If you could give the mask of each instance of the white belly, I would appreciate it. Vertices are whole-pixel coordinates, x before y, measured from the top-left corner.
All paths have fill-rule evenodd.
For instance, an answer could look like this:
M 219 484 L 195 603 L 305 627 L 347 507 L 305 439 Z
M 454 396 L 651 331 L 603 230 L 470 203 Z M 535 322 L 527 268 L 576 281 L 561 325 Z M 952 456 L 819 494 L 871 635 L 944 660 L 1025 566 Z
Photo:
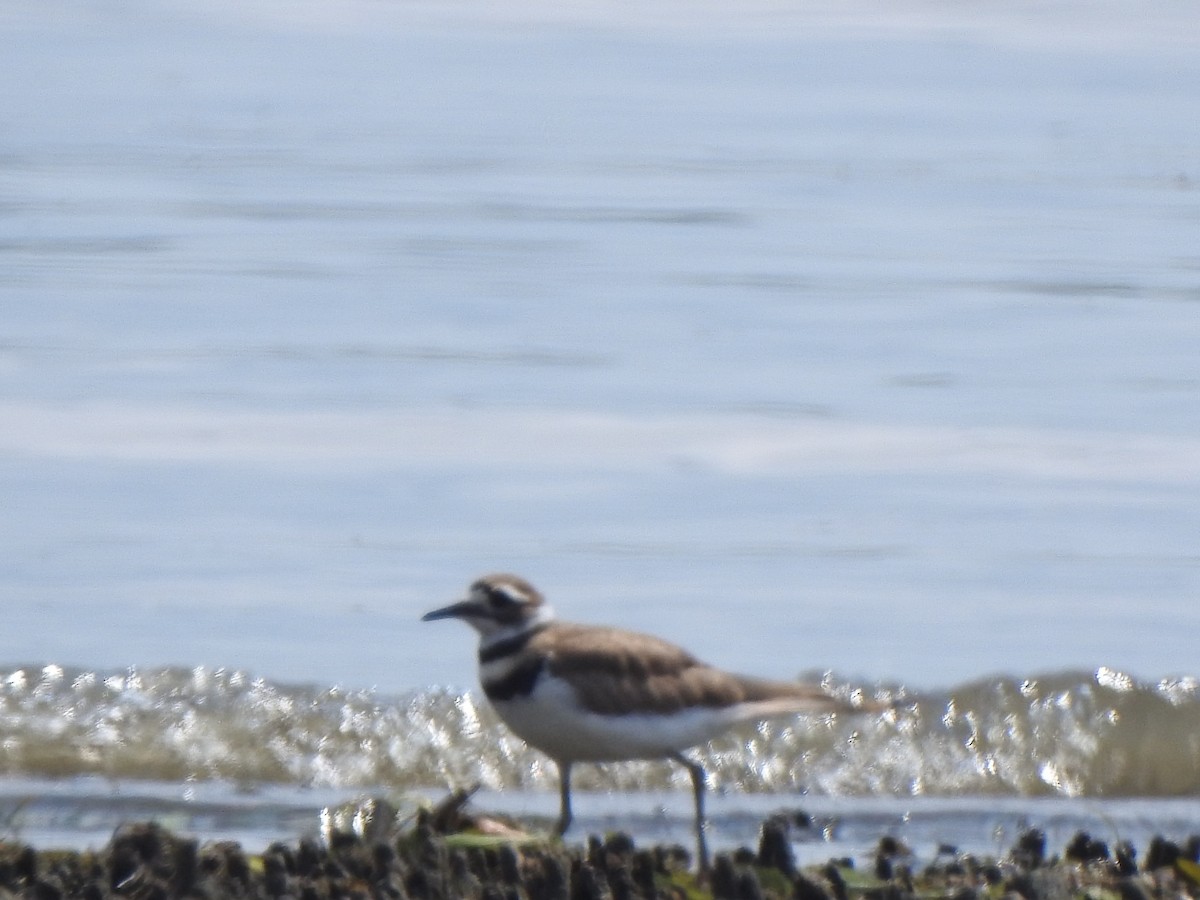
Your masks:
M 531 695 L 495 703 L 495 709 L 511 730 L 524 740 L 557 761 L 586 761 L 595 762 L 660 758 L 708 741 L 748 718 L 745 709 L 699 708 L 667 715 L 639 714 L 619 716 L 595 714 L 581 709 L 568 685 L 556 678 L 542 677 Z

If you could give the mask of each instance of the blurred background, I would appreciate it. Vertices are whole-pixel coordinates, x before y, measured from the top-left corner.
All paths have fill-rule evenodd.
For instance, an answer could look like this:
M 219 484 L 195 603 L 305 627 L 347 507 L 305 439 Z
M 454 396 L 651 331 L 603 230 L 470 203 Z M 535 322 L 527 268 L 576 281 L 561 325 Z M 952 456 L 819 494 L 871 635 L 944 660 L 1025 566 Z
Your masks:
M 540 586 L 563 616 L 661 633 L 721 666 L 787 678 L 807 671 L 943 694 L 978 683 L 1006 685 L 991 715 L 1036 695 L 1036 678 L 1066 672 L 1062 697 L 1101 696 L 1075 724 L 1108 721 L 1107 691 L 1142 691 L 1154 710 L 1194 702 L 1200 554 L 1200 18 L 1192 3 L 1042 2 L 578 2 L 86 2 L 9 0 L 0 15 L 0 586 L 0 653 L 10 704 L 53 737 L 67 708 L 89 725 L 77 740 L 104 742 L 113 706 L 258 684 L 251 708 L 298 685 L 401 696 L 446 685 L 459 710 L 474 679 L 474 637 L 465 629 L 417 621 L 487 570 L 516 570 Z M 1025 779 L 1087 792 L 1035 763 Z M 92 771 L 77 758 L 57 774 Z

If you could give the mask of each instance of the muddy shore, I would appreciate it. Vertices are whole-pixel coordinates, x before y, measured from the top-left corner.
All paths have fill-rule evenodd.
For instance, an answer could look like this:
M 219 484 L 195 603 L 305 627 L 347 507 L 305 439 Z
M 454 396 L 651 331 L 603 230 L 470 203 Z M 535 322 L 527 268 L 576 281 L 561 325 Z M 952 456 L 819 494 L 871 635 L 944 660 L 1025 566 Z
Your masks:
M 401 827 L 390 821 L 359 833 L 334 831 L 323 840 L 308 838 L 273 844 L 260 854 L 248 854 L 234 841 L 201 842 L 151 822 L 122 825 L 104 848 L 80 852 L 36 848 L 15 839 L 0 839 L 0 897 L 36 900 L 134 898 L 141 900 L 244 898 L 293 898 L 297 900 L 344 898 L 474 898 L 481 900 L 633 900 L 637 898 L 794 898 L 798 900 L 1149 900 L 1200 896 L 1200 835 L 1178 841 L 1156 836 L 1144 849 L 1123 842 L 1113 846 L 1080 832 L 1062 848 L 1047 848 L 1044 833 L 1029 828 L 1002 857 L 975 857 L 943 846 L 934 861 L 917 863 L 897 839 L 881 835 L 872 864 L 855 866 L 850 860 L 832 859 L 820 865 L 797 867 L 788 833 L 801 824 L 781 815 L 763 821 L 757 846 L 719 854 L 706 878 L 696 875 L 689 850 L 676 846 L 639 847 L 624 833 L 590 838 L 583 845 L 544 840 L 490 817 L 464 814 L 460 796 L 423 812 Z

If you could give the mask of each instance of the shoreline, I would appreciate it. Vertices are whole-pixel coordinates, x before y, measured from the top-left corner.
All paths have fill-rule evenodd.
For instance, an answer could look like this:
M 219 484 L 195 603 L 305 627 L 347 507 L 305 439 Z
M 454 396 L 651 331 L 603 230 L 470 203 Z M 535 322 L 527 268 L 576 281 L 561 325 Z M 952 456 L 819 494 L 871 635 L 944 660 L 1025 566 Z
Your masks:
M 354 830 L 332 829 L 323 841 L 309 836 L 274 842 L 261 853 L 248 853 L 237 840 L 200 840 L 151 821 L 121 825 L 100 850 L 44 850 L 14 838 L 0 837 L 0 897 L 68 898 L 222 898 L 226 897 L 363 898 L 512 898 L 579 900 L 650 897 L 798 898 L 802 900 L 970 900 L 976 898 L 1043 900 L 1150 900 L 1157 897 L 1200 896 L 1200 833 L 1179 841 L 1156 835 L 1140 848 L 1125 839 L 1112 844 L 1080 830 L 1061 847 L 1048 846 L 1046 832 L 1033 826 L 1020 833 L 1005 852 L 992 856 L 962 852 L 951 844 L 941 845 L 932 861 L 920 861 L 900 839 L 881 832 L 870 862 L 833 857 L 821 863 L 798 864 L 794 850 L 798 832 L 811 825 L 804 813 L 770 815 L 760 825 L 756 846 L 717 852 L 709 878 L 698 878 L 689 849 L 675 844 L 639 844 L 624 831 L 565 843 L 526 833 L 510 818 L 467 810 L 468 792 L 457 792 L 399 825 L 395 808 L 381 800 L 365 804 Z

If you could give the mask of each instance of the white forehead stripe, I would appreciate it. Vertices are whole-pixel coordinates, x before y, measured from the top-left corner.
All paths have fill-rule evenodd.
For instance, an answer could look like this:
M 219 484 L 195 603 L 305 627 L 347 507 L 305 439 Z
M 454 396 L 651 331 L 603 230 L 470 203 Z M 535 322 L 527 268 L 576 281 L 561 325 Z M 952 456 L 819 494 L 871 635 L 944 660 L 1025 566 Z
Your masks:
M 483 584 L 476 587 L 474 593 L 479 599 L 486 599 L 491 593 L 498 593 L 502 594 L 515 603 L 531 603 L 533 598 L 517 585 L 505 582 Z

